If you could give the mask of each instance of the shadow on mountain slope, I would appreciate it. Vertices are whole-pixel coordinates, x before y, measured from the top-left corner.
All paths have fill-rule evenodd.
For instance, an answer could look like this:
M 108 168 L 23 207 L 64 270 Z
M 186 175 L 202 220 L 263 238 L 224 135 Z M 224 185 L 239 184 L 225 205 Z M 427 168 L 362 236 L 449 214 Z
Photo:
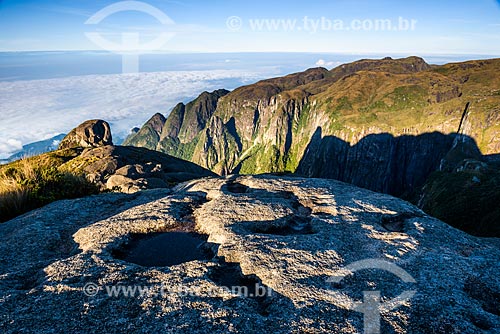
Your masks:
M 318 127 L 305 151 L 297 169 L 297 174 L 309 177 L 327 178 L 336 179 L 378 192 L 386 193 L 400 197 L 405 197 L 424 184 L 430 174 L 439 169 L 441 162 L 452 149 L 456 135 L 446 135 L 436 132 L 413 136 L 408 135 L 396 137 L 388 133 L 368 135 L 352 146 L 347 142 L 332 136 L 322 136 L 322 128 Z
M 446 135 L 438 132 L 428 133 L 416 136 L 407 135 L 398 137 L 385 133 L 366 136 L 354 145 L 332 136 L 322 136 L 322 128 L 318 127 L 306 149 L 295 174 L 308 177 L 335 179 L 375 191 L 390 194 L 410 201 L 422 208 L 429 214 L 471 234 L 479 236 L 500 236 L 500 211 L 497 204 L 500 200 L 500 170 L 497 156 L 482 156 L 473 138 L 460 134 L 452 134 Z

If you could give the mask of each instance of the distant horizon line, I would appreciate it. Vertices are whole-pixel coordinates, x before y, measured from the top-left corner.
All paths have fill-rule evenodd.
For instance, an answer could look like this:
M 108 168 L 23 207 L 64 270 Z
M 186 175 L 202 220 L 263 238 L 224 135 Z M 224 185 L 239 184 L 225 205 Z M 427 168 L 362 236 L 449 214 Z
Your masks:
M 500 58 L 500 54 L 478 53 L 447 53 L 423 52 L 418 54 L 413 52 L 354 52 L 340 51 L 336 52 L 312 51 L 225 51 L 221 52 L 215 51 L 151 51 L 144 53 L 144 55 L 159 54 L 325 54 L 358 55 L 365 55 L 388 56 L 392 55 L 411 56 L 481 56 L 496 57 Z M 114 54 L 119 54 L 105 50 L 87 50 L 83 49 L 79 50 L 62 50 L 0 50 L 0 53 L 55 53 L 59 52 L 76 53 L 90 52 Z M 136 51 L 128 51 L 132 53 Z

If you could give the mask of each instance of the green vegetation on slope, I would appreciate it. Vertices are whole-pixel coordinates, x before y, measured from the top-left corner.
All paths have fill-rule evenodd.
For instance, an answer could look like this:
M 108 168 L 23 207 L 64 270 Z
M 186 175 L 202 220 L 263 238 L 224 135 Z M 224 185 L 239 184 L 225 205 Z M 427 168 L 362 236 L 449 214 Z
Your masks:
M 436 172 L 431 175 L 423 189 L 423 210 L 432 216 L 444 221 L 452 226 L 477 236 L 493 236 L 500 237 L 500 170 L 488 170 L 483 172 L 473 171 L 466 171 L 450 173 L 444 172 Z
M 181 159 L 189 161 L 192 161 L 194 151 L 199 140 L 200 134 L 198 134 L 193 140 L 187 143 L 181 143 L 178 138 L 165 137 L 158 145 L 157 150 L 163 153 L 168 154 Z
M 87 180 L 84 175 L 59 170 L 58 165 L 65 161 L 68 156 L 63 155 L 68 152 L 71 157 L 71 150 L 62 151 L 63 154 L 51 153 L 43 156 L 24 159 L 1 167 L 0 170 L 0 222 L 4 222 L 21 214 L 40 207 L 57 200 L 77 198 L 99 193 L 98 187 Z

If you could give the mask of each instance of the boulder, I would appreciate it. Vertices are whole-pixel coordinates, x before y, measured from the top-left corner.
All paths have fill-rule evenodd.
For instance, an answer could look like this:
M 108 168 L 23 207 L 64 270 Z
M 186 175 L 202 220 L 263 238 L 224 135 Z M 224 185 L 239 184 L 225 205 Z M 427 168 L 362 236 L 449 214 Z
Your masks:
M 4 333 L 30 332 L 37 333 L 71 332 L 86 333 L 106 332 L 225 333 L 360 333 L 364 332 L 436 334 L 455 333 L 498 333 L 500 329 L 500 243 L 498 239 L 473 237 L 427 215 L 407 202 L 332 180 L 289 178 L 264 175 L 256 177 L 207 178 L 182 184 L 171 190 L 149 190 L 132 195 L 107 194 L 76 200 L 59 202 L 0 225 L 0 326 Z M 162 236 L 168 237 L 164 244 L 146 247 Z M 186 242 L 200 237 L 199 245 Z M 158 265 L 166 259 L 175 264 Z M 185 258 L 196 253 L 196 258 Z
M 138 192 L 142 189 L 146 189 L 143 182 L 141 182 L 143 179 L 134 180 L 130 178 L 120 175 L 113 175 L 109 177 L 106 183 L 107 189 L 112 190 L 116 190 L 125 193 L 129 194 Z
M 135 165 L 128 165 L 120 168 L 116 170 L 115 174 L 118 175 L 122 175 L 127 177 L 136 178 L 144 175 L 145 174 L 143 166 L 138 164 L 133 164 Z
M 83 123 L 71 131 L 61 142 L 58 149 L 80 148 L 99 147 L 101 146 L 112 145 L 112 136 L 109 124 L 102 120 L 90 120 Z
M 137 192 L 143 190 L 148 189 L 167 188 L 168 184 L 164 180 L 157 178 L 142 178 L 134 179 L 121 175 L 114 175 L 110 176 L 106 183 L 106 188 L 109 190 L 114 190 L 129 194 Z

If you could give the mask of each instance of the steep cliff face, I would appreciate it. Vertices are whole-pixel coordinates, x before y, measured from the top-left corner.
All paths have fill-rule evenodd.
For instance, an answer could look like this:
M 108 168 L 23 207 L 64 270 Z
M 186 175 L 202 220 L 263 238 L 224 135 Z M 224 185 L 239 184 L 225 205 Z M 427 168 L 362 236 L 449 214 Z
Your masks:
M 455 135 L 444 135 L 437 132 L 414 136 L 405 136 L 395 137 L 389 134 L 369 135 L 353 146 L 335 137 L 329 136 L 323 137 L 319 128 L 311 141 L 297 169 L 298 174 L 312 177 L 336 179 L 380 192 L 406 197 L 415 189 L 421 187 L 431 173 L 439 168 L 442 160 L 452 148 Z
M 143 147 L 148 149 L 155 150 L 160 140 L 160 135 L 165 124 L 166 118 L 162 115 L 158 113 L 149 119 L 139 131 L 130 135 L 123 143 L 124 146 L 132 146 Z
M 124 146 L 134 146 L 143 147 L 169 154 L 188 160 L 192 159 L 193 153 L 202 131 L 207 127 L 207 124 L 216 110 L 218 101 L 222 97 L 230 92 L 222 89 L 210 93 L 205 91 L 196 99 L 187 104 L 179 103 L 172 111 L 166 120 L 162 114 L 156 114 L 137 132 L 130 135 L 124 142 Z
M 277 172 L 288 171 L 310 176 L 335 178 L 371 189 L 400 195 L 424 182 L 429 173 L 438 168 L 441 161 L 452 147 L 454 137 L 448 134 L 457 133 L 461 124 L 460 134 L 473 138 L 473 146 L 477 146 L 484 154 L 500 152 L 500 60 L 473 61 L 441 66 L 429 66 L 422 58 L 411 57 L 402 59 L 363 60 L 329 70 L 318 68 L 280 78 L 265 80 L 252 85 L 241 87 L 228 94 L 214 94 L 208 108 L 197 108 L 200 100 L 207 100 L 205 93 L 193 102 L 193 106 L 177 106 L 170 115 L 162 132 L 163 137 L 156 149 L 194 162 L 221 174 Z M 464 107 L 469 104 L 467 116 L 464 121 Z M 189 108 L 192 116 L 186 117 Z
M 230 92 L 226 90 L 218 90 L 211 93 L 204 92 L 196 99 L 185 106 L 182 120 L 178 135 L 177 136 L 181 143 L 185 143 L 190 142 L 205 128 L 207 123 L 210 119 L 216 110 L 218 99 Z

